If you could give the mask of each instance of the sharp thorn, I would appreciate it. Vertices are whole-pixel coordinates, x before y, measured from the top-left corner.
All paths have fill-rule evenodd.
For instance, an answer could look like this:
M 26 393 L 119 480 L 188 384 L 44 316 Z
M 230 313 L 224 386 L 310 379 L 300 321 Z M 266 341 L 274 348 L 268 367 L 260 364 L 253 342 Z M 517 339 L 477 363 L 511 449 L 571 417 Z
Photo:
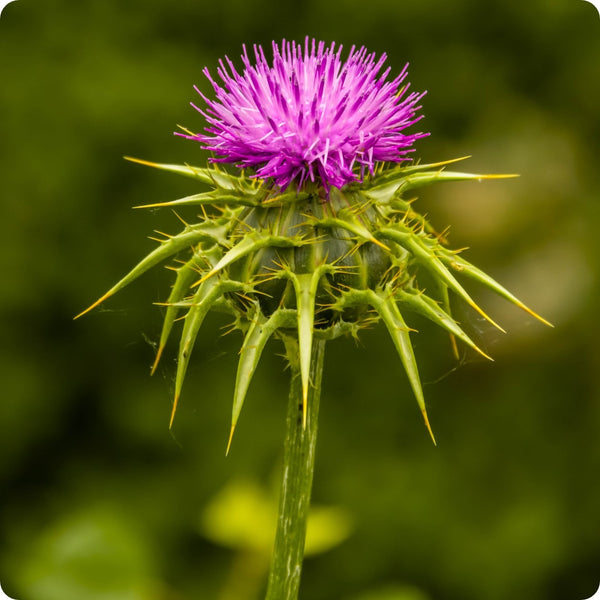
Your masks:
M 76 315 L 73 319 L 75 320 L 79 318 L 89 312 L 95 308 L 105 300 L 113 294 L 109 292 L 105 294 L 95 302 L 83 311 Z
M 233 424 L 232 424 L 228 441 L 226 451 L 226 456 L 228 456 L 230 450 L 233 437 L 235 429 L 235 425 Z
M 151 376 L 154 375 L 156 369 L 160 360 L 164 348 L 165 347 L 161 345 L 158 349 L 155 359 L 155 360 L 151 369 Z
M 177 408 L 178 403 L 179 395 L 175 395 L 174 401 L 169 424 L 169 429 L 172 429 L 173 424 L 175 415 Z
M 390 248 L 386 245 L 375 238 L 373 237 L 369 239 L 369 241 L 379 246 L 383 249 L 388 252 L 390 252 Z
M 491 324 L 503 333 L 507 333 L 505 332 L 507 331 L 498 324 L 481 309 L 475 302 L 471 301 L 470 303 L 469 301 L 470 306 L 474 309 L 482 316 Z
M 131 157 L 127 156 L 122 157 L 128 161 L 148 166 L 152 166 L 153 167 L 158 166 L 158 163 L 156 163 L 149 161 L 141 159 Z
M 219 270 L 212 270 L 190 286 L 192 288 L 199 286 L 211 277 L 215 275 L 218 271 Z
M 427 414 L 425 409 L 423 409 L 422 412 L 425 424 L 432 440 L 435 446 L 437 446 L 437 444 L 431 427 L 428 418 Z
M 530 309 L 525 305 L 519 302 L 518 304 L 519 308 L 520 308 L 538 320 L 542 323 L 550 327 L 554 328 L 554 325 Z
M 456 360 L 459 360 L 460 357 L 457 344 L 455 335 L 451 334 L 450 335 L 450 341 L 453 355 Z

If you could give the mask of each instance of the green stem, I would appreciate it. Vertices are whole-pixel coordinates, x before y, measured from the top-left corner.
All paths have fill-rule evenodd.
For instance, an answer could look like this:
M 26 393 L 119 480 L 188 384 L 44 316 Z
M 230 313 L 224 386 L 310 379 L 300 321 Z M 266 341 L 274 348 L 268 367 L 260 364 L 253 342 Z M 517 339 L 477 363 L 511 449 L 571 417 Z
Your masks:
M 325 340 L 314 340 L 310 371 L 311 384 L 308 396 L 308 409 L 306 427 L 303 426 L 302 387 L 298 366 L 292 361 L 292 376 L 286 421 L 286 429 L 283 470 L 280 498 L 278 522 L 266 597 L 266 600 L 296 600 L 298 597 L 313 477 L 318 423 L 318 415 L 325 344 Z M 288 357 L 292 349 L 289 344 L 288 349 Z

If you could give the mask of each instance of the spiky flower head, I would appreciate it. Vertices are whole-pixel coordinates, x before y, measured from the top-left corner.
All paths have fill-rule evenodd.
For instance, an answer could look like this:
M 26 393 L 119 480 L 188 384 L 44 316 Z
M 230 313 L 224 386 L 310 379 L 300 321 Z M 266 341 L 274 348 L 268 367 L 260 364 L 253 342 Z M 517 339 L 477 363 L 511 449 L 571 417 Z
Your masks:
M 175 280 L 169 296 L 154 370 L 177 320 L 183 321 L 179 348 L 172 422 L 195 341 L 208 311 L 215 309 L 229 313 L 244 336 L 235 383 L 231 435 L 235 427 L 253 375 L 267 341 L 273 336 L 284 341 L 287 359 L 301 378 L 305 421 L 313 340 L 352 335 L 380 320 L 388 329 L 428 428 L 429 424 L 406 312 L 418 313 L 448 332 L 456 353 L 456 339 L 486 357 L 451 314 L 452 294 L 502 330 L 467 293 L 459 279 L 466 277 L 478 282 L 543 321 L 501 285 L 447 246 L 446 241 L 413 206 L 413 190 L 440 181 L 479 180 L 506 176 L 469 174 L 444 170 L 450 162 L 402 165 L 413 141 L 425 134 L 404 135 L 403 130 L 415 122 L 420 94 L 403 95 L 407 88 L 399 89 L 407 70 L 387 83 L 388 69 L 379 75 L 385 56 L 377 60 L 363 48 L 352 51 L 344 64 L 341 60 L 341 48 L 306 41 L 304 47 L 291 43 L 273 44 L 273 65 L 269 66 L 260 47 L 255 47 L 255 64 L 243 53 L 244 72 L 240 76 L 229 59 L 218 69 L 225 87 L 214 84 L 217 97 L 203 113 L 209 124 L 204 134 L 186 134 L 217 153 L 216 162 L 232 162 L 250 172 L 227 173 L 214 166 L 208 168 L 138 162 L 195 179 L 211 189 L 178 200 L 147 206 L 200 206 L 201 215 L 178 234 L 170 235 L 89 309 L 114 294 L 150 268 L 167 260 L 175 260 Z
M 294 181 L 300 189 L 306 181 L 319 181 L 326 188 L 340 188 L 353 181 L 362 181 L 366 172 L 373 174 L 376 162 L 400 163 L 407 160 L 414 141 L 429 134 L 423 133 L 404 134 L 404 130 L 422 118 L 415 113 L 421 108 L 418 104 L 424 93 L 407 93 L 410 84 L 402 86 L 407 74 L 407 65 L 394 79 L 387 81 L 390 67 L 382 71 L 386 58 L 385 54 L 378 58 L 364 47 L 352 47 L 346 60 L 342 61 L 342 48 L 305 38 L 304 46 L 284 40 L 280 47 L 273 41 L 273 58 L 270 65 L 261 46 L 254 46 L 254 65 L 245 47 L 242 55 L 243 73 L 239 74 L 229 57 L 220 61 L 217 71 L 223 85 L 217 84 L 206 67 L 204 73 L 214 88 L 216 100 L 208 99 L 196 88 L 207 105 L 205 109 L 196 107 L 209 124 L 204 133 L 195 135 L 181 134 L 200 143 L 217 155 L 213 162 L 233 163 L 253 170 L 253 176 L 271 180 L 284 191 Z

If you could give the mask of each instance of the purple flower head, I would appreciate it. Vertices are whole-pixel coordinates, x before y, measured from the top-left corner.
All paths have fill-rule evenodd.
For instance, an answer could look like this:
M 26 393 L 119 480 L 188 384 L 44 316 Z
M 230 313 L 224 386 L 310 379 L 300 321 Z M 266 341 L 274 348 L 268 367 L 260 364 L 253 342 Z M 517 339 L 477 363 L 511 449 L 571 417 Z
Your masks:
M 353 181 L 362 181 L 366 170 L 372 174 L 376 161 L 398 162 L 407 161 L 414 141 L 429 134 L 424 133 L 406 134 L 401 132 L 422 118 L 414 114 L 421 108 L 418 104 L 425 92 L 406 94 L 409 84 L 400 87 L 407 74 L 407 65 L 392 81 L 386 81 L 390 68 L 380 72 L 386 59 L 385 53 L 378 59 L 364 47 L 352 47 L 345 62 L 341 60 L 342 47 L 306 39 L 304 45 L 283 41 L 280 48 L 274 41 L 272 66 L 268 62 L 261 46 L 254 46 L 255 65 L 251 61 L 244 45 L 242 57 L 244 69 L 241 75 L 228 57 L 219 61 L 218 74 L 223 83 L 218 85 L 205 67 L 203 72 L 212 84 L 216 94 L 216 100 L 209 100 L 196 88 L 208 106 L 203 110 L 193 105 L 210 123 L 203 134 L 182 136 L 197 141 L 217 155 L 212 162 L 234 163 L 240 167 L 253 169 L 255 178 L 270 179 L 283 190 L 295 181 L 300 189 L 307 180 L 320 181 L 326 190 L 333 186 L 339 188 Z

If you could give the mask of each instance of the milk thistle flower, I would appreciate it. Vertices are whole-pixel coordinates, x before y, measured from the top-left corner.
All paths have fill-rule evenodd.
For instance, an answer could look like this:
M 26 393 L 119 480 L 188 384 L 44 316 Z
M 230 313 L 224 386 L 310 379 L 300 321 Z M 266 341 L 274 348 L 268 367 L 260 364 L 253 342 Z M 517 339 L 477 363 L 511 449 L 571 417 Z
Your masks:
M 254 177 L 271 180 L 284 191 L 294 181 L 301 189 L 306 181 L 318 181 L 326 190 L 333 186 L 339 188 L 354 181 L 362 181 L 366 170 L 372 175 L 377 162 L 402 162 L 407 160 L 413 143 L 427 133 L 405 134 L 401 132 L 422 118 L 416 115 L 423 93 L 406 94 L 409 86 L 400 87 L 407 74 L 407 66 L 392 81 L 386 81 L 390 68 L 380 73 L 386 59 L 385 53 L 377 61 L 374 53 L 368 54 L 366 48 L 352 47 L 345 62 L 341 61 L 342 45 L 337 48 L 306 38 L 304 47 L 284 40 L 280 47 L 273 42 L 273 60 L 270 66 L 261 47 L 254 46 L 255 64 L 252 64 L 245 47 L 242 57 L 244 72 L 240 75 L 230 60 L 220 61 L 218 70 L 223 86 L 215 82 L 207 68 L 203 71 L 214 87 L 216 100 L 210 100 L 197 90 L 207 105 L 206 110 L 196 107 L 210 125 L 203 134 L 183 136 L 198 141 L 218 156 L 213 162 L 235 163 L 239 166 L 253 169 Z
M 192 178 L 211 188 L 178 200 L 145 206 L 200 206 L 199 221 L 185 224 L 182 232 L 170 235 L 89 309 L 95 307 L 149 269 L 169 259 L 175 260 L 175 280 L 168 298 L 154 371 L 178 317 L 183 313 L 171 424 L 175 413 L 193 346 L 206 314 L 213 309 L 227 312 L 244 335 L 236 377 L 228 451 L 246 394 L 267 341 L 273 336 L 283 341 L 293 375 L 288 410 L 280 516 L 267 598 L 280 600 L 297 596 L 314 460 L 318 404 L 325 342 L 343 335 L 357 336 L 361 329 L 381 320 L 389 332 L 431 436 L 419 374 L 405 313 L 418 313 L 448 332 L 456 353 L 457 340 L 489 359 L 461 327 L 451 312 L 451 295 L 463 301 L 498 329 L 503 330 L 471 297 L 460 282 L 463 277 L 477 281 L 548 325 L 500 284 L 446 245 L 446 241 L 414 207 L 413 190 L 436 182 L 491 179 L 506 175 L 481 175 L 445 170 L 450 161 L 429 164 L 407 163 L 415 142 L 429 134 L 406 132 L 419 121 L 421 93 L 409 91 L 406 68 L 389 81 L 390 68 L 382 71 L 386 57 L 353 47 L 342 61 L 342 48 L 306 39 L 303 45 L 292 42 L 273 43 L 273 58 L 269 62 L 261 46 L 254 46 L 254 61 L 244 47 L 241 74 L 227 57 L 218 66 L 219 85 L 205 68 L 216 97 L 213 101 L 198 90 L 206 106 L 198 109 L 208 124 L 201 134 L 184 130 L 180 134 L 214 153 L 209 167 L 152 163 L 135 159 L 130 160 Z M 218 163 L 232 163 L 242 170 L 223 171 Z M 423 272 L 428 278 L 428 288 L 421 284 Z

